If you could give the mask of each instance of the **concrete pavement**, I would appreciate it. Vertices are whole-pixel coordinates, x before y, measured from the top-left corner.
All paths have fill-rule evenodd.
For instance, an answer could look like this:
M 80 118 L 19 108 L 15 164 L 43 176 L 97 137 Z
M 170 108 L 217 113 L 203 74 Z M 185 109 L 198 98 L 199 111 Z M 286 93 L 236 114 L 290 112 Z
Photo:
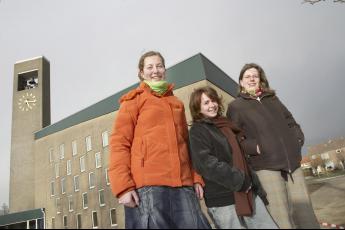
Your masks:
M 323 223 L 334 224 L 334 228 L 340 228 L 341 226 L 345 227 L 345 175 L 332 178 L 316 179 L 307 180 L 309 190 L 315 213 L 319 221 Z M 324 228 L 333 228 L 330 226 L 324 226 Z

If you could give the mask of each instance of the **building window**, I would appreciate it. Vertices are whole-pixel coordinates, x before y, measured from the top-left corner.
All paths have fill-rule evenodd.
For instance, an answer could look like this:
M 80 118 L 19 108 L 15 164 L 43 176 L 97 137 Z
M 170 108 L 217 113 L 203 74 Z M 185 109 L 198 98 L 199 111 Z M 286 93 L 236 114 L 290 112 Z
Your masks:
M 63 226 L 66 230 L 67 228 L 68 225 L 67 224 L 67 216 L 63 216 Z
M 59 164 L 55 164 L 55 178 L 59 178 Z
M 87 209 L 88 207 L 88 198 L 87 193 L 83 193 L 82 196 L 83 209 Z
M 77 214 L 76 222 L 78 223 L 76 223 L 77 229 L 82 229 L 82 218 L 81 214 Z
M 85 156 L 82 156 L 80 159 L 80 172 L 84 172 L 85 170 Z
M 77 192 L 80 190 L 79 177 L 79 175 L 75 175 L 77 176 L 74 176 L 74 191 Z
M 28 89 L 36 88 L 38 85 L 38 70 L 36 69 L 21 73 L 18 74 L 18 86 L 17 90 L 20 91 Z
M 109 168 L 108 168 L 106 169 L 105 170 L 105 174 L 106 184 L 109 185 L 110 185 L 110 183 L 108 173 Z
M 55 218 L 54 216 L 51 220 L 51 229 L 55 229 Z
M 97 213 L 98 212 L 94 211 L 92 213 L 92 221 L 94 230 L 96 228 L 98 228 L 98 222 Z
M 110 210 L 110 218 L 111 226 L 113 227 L 117 226 L 116 210 L 116 209 L 114 208 Z
M 73 196 L 71 195 L 69 196 L 68 197 L 68 202 L 69 212 L 73 212 Z
M 86 151 L 88 152 L 92 150 L 91 136 L 87 136 L 89 137 L 86 137 Z
M 105 147 L 109 145 L 109 142 L 108 131 L 106 131 L 102 133 L 102 146 Z
M 49 161 L 51 164 L 54 160 L 54 153 L 53 148 L 50 148 L 49 151 Z
M 51 195 L 52 197 L 55 196 L 55 183 L 53 180 L 50 184 Z
M 100 168 L 102 166 L 101 157 L 101 153 L 99 152 L 95 154 L 95 164 L 96 168 Z
M 68 160 L 67 163 L 67 175 L 71 175 L 71 172 L 72 168 L 71 170 L 72 165 L 71 164 L 71 160 Z
M 55 201 L 55 205 L 57 214 L 60 214 L 61 212 L 61 202 L 60 198 L 56 198 Z
M 89 175 L 89 189 L 91 189 L 95 188 L 95 174 L 92 172 L 90 172 Z
M 77 154 L 77 142 L 75 139 L 72 143 L 72 156 L 78 155 Z
M 64 159 L 65 153 L 64 143 L 63 145 L 62 143 L 59 147 L 60 158 L 61 160 Z
M 100 190 L 99 191 L 99 201 L 100 207 L 106 206 L 105 205 L 104 190 L 104 189 Z
M 62 194 L 65 194 L 66 192 L 66 180 L 67 179 L 63 178 L 61 180 L 61 190 Z

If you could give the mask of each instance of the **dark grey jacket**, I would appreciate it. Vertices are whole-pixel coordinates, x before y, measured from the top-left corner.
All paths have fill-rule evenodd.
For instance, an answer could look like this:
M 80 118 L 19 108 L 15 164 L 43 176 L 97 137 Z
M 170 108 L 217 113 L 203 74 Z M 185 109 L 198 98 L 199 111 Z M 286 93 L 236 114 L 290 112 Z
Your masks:
M 190 130 L 190 142 L 191 156 L 194 169 L 203 177 L 205 184 L 205 202 L 207 207 L 220 207 L 234 204 L 234 191 L 245 191 L 252 182 L 254 192 L 259 195 L 267 205 L 266 194 L 262 188 L 256 174 L 252 171 L 251 179 L 249 179 L 238 169 L 233 166 L 232 153 L 232 149 L 225 135 L 213 124 L 211 120 L 205 120 L 194 123 Z
M 255 170 L 279 170 L 287 172 L 291 172 L 300 167 L 301 155 L 301 148 L 304 142 L 304 134 L 288 109 L 284 106 L 276 95 L 268 93 L 264 93 L 261 97 L 260 101 L 251 98 L 245 94 L 240 94 L 239 97 L 229 104 L 227 115 L 236 125 L 243 129 L 247 138 L 242 144 L 245 151 L 248 155 L 250 163 Z M 257 154 L 256 145 L 259 145 L 261 154 Z

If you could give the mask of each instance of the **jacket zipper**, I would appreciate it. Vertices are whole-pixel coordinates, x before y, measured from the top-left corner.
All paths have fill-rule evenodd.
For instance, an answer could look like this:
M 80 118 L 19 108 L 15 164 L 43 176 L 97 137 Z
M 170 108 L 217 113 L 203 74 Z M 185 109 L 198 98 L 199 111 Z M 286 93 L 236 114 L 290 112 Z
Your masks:
M 290 177 L 293 183 L 293 181 L 294 181 L 291 174 L 292 173 L 291 166 L 288 156 L 285 145 L 283 142 L 282 138 L 280 136 L 279 139 L 284 149 L 284 155 L 287 161 L 288 165 L 288 170 Z M 261 100 L 263 97 L 262 98 L 258 97 L 254 100 L 258 101 L 263 107 L 263 105 L 261 101 Z
M 145 158 L 147 154 L 147 143 L 143 137 L 142 142 L 142 149 L 143 153 L 141 161 L 141 167 L 144 167 Z

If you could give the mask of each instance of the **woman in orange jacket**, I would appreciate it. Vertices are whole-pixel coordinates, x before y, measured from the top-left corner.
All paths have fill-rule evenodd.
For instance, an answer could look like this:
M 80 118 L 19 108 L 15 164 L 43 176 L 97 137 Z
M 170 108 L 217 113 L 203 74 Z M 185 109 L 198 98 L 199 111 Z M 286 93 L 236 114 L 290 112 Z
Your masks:
M 210 228 L 208 221 L 202 213 L 197 197 L 203 198 L 202 178 L 193 171 L 188 149 L 188 132 L 183 103 L 173 95 L 173 85 L 165 82 L 165 63 L 161 53 L 151 51 L 146 53 L 140 58 L 138 67 L 139 71 L 138 75 L 141 81 L 139 87 L 122 96 L 120 100 L 121 105 L 115 122 L 110 140 L 110 159 L 109 176 L 113 193 L 125 207 L 125 228 Z

